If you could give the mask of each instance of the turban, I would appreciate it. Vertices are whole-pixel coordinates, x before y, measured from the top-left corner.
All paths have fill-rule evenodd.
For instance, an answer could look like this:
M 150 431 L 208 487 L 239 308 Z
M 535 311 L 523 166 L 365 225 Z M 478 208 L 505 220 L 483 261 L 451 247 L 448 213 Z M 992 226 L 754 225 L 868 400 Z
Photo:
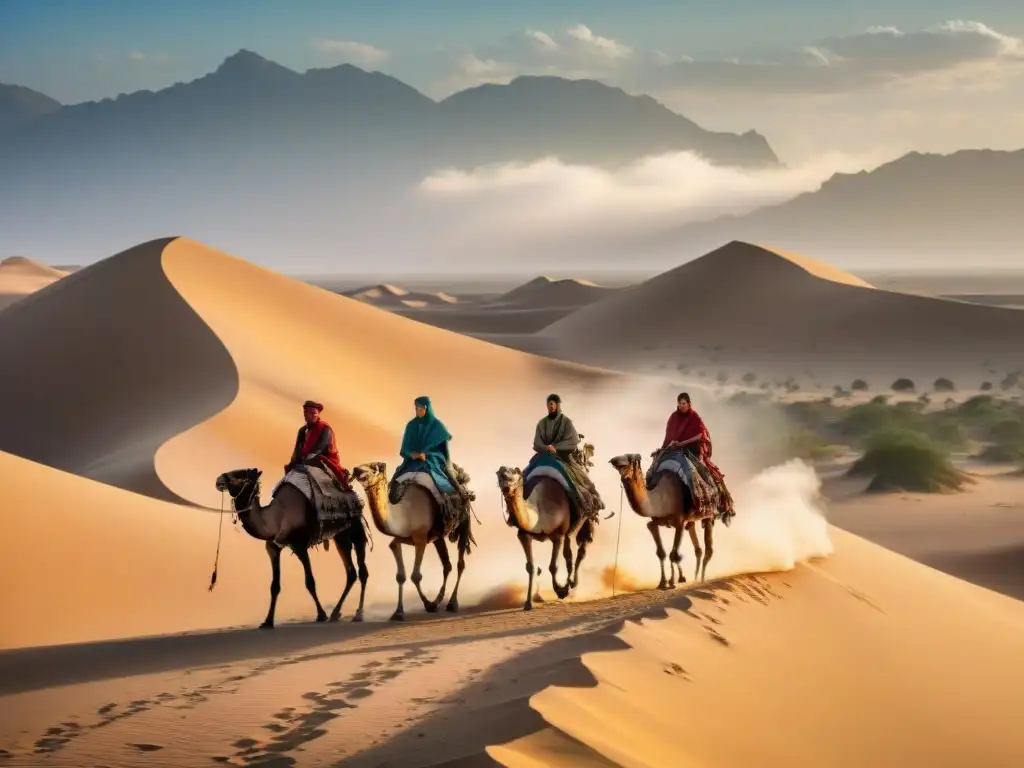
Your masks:
M 303 403 L 303 408 L 309 408 L 313 409 L 317 411 L 322 411 L 324 408 L 323 404 L 310 400 L 308 400 Z
M 548 395 L 547 402 L 554 402 L 557 404 L 561 404 L 561 397 L 557 394 L 553 393 Z

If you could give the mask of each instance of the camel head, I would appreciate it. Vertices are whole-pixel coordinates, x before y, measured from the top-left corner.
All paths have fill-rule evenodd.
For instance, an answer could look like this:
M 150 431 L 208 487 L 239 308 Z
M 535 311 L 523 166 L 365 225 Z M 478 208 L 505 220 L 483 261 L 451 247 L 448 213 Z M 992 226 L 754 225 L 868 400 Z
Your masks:
M 232 499 L 232 505 L 236 511 L 247 509 L 254 499 L 258 502 L 259 492 L 259 484 L 262 471 L 256 468 L 248 468 L 229 471 L 217 477 L 215 485 L 218 491 L 222 492 L 226 491 Z
M 373 462 L 355 467 L 352 471 L 352 477 L 366 489 L 376 486 L 381 483 L 386 482 L 387 478 L 387 468 L 385 462 Z
M 521 492 L 523 488 L 524 480 L 522 472 L 519 468 L 511 468 L 503 466 L 496 471 L 498 486 L 503 496 L 507 498 L 514 496 L 517 491 Z
M 641 466 L 641 455 L 635 454 L 627 454 L 614 457 L 609 462 L 618 472 L 621 478 L 625 482 L 640 482 L 643 478 L 643 474 Z

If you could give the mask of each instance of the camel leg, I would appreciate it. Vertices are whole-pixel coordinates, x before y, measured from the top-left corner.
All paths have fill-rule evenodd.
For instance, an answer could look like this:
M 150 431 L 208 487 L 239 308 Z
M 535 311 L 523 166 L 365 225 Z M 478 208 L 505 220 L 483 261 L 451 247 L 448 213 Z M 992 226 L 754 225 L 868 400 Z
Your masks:
M 281 548 L 271 540 L 266 543 L 266 550 L 270 560 L 272 571 L 272 578 L 270 586 L 270 603 L 267 616 L 259 628 L 270 629 L 274 628 L 274 619 L 276 608 L 277 599 L 281 589 L 280 574 L 280 560 Z
M 526 570 L 528 574 L 528 586 L 523 610 L 527 611 L 532 610 L 533 606 L 532 596 L 533 594 L 535 569 L 533 556 L 532 543 L 532 538 L 521 529 L 518 533 L 518 538 L 523 549 L 526 559 Z M 536 567 L 536 574 L 540 576 L 540 569 Z
M 429 601 L 422 589 L 422 574 L 421 569 L 423 560 L 425 553 L 427 542 L 414 542 L 414 562 L 411 576 L 411 580 L 414 585 L 426 611 L 430 613 L 436 612 L 437 608 L 437 604 Z
M 589 544 L 585 537 L 582 541 L 577 538 L 577 553 L 574 565 L 571 586 L 574 590 L 578 584 L 580 568 L 583 561 L 586 555 Z M 588 523 L 583 524 L 588 526 Z
M 563 555 L 567 570 L 567 585 L 572 586 L 573 566 L 573 556 L 571 544 L 571 537 L 567 534 L 563 540 Z
M 460 542 L 458 549 L 458 556 L 456 570 L 456 580 L 452 595 L 446 607 L 446 611 L 454 613 L 459 611 L 458 592 L 466 565 L 465 561 L 466 551 L 466 546 Z M 445 551 L 447 554 L 447 547 Z
M 445 596 L 446 592 L 447 581 L 452 570 L 450 556 L 445 538 L 442 536 L 435 539 L 434 544 L 439 556 L 442 566 L 443 580 L 440 589 L 436 598 L 432 603 L 432 609 L 428 608 L 429 613 L 436 611 Z
M 662 541 L 658 524 L 656 520 L 651 520 L 647 525 L 648 529 L 651 533 L 656 545 L 656 554 L 660 562 L 661 576 L 658 588 L 663 590 L 668 589 L 668 581 L 665 568 L 666 554 Z
M 713 553 L 713 530 L 714 518 L 707 518 L 702 521 L 704 532 L 704 557 L 702 566 L 701 579 L 702 581 L 706 580 L 706 571 L 707 565 L 711 558 Z
M 364 610 L 365 593 L 369 575 L 368 568 L 366 564 L 366 543 L 365 532 L 361 531 L 353 536 L 352 542 L 358 565 L 358 576 L 360 583 L 360 591 L 359 602 L 355 613 L 352 619 L 353 622 L 362 622 Z
M 694 551 L 696 560 L 695 580 L 700 580 L 700 572 L 703 554 L 697 535 L 694 522 L 690 521 L 687 526 Z
M 555 533 L 552 537 L 552 551 L 549 566 L 549 571 L 551 574 L 553 588 L 557 597 L 561 600 L 568 596 L 570 588 L 568 578 L 564 585 L 559 584 L 557 578 L 558 562 L 559 550 L 562 543 L 563 536 Z
M 669 555 L 670 571 L 669 588 L 675 588 L 677 581 L 677 575 L 679 584 L 686 582 L 681 567 L 682 556 L 679 552 L 684 531 L 684 524 L 681 521 L 674 526 L 674 534 L 673 543 Z
M 398 601 L 396 609 L 391 618 L 392 621 L 404 621 L 404 613 L 403 598 L 404 586 L 406 579 L 406 575 L 402 552 L 401 548 L 403 544 L 395 537 L 389 546 L 394 556 L 396 563 L 396 581 L 398 585 Z
M 317 610 L 317 615 L 316 620 L 318 623 L 327 622 L 328 616 L 317 597 L 315 580 L 310 561 L 308 550 L 301 548 L 295 548 L 295 553 L 303 567 L 306 587 L 313 599 Z
M 346 571 L 346 584 L 340 598 L 330 616 L 330 622 L 338 622 L 341 616 L 343 604 L 355 583 L 357 576 L 357 572 L 352 559 L 352 540 L 348 533 L 333 537 L 335 547 Z
M 535 571 L 537 579 L 536 580 L 536 590 L 534 594 L 534 602 L 546 602 L 545 598 L 541 594 L 540 590 L 541 584 L 541 579 L 542 571 L 541 567 L 537 566 Z

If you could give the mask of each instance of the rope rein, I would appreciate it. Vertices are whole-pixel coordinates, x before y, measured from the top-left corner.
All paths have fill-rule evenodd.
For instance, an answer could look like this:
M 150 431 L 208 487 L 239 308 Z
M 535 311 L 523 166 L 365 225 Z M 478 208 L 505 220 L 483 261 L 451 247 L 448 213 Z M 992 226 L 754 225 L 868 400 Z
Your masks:
M 214 566 L 208 590 L 212 592 L 217 582 L 220 549 L 221 545 L 223 527 L 224 511 L 224 490 L 221 493 L 221 506 L 219 518 L 218 535 Z
M 614 564 L 612 578 L 612 597 L 616 597 L 616 587 L 621 535 L 622 519 L 622 513 L 624 494 L 624 487 L 620 485 L 620 495 L 619 518 L 618 522 Z

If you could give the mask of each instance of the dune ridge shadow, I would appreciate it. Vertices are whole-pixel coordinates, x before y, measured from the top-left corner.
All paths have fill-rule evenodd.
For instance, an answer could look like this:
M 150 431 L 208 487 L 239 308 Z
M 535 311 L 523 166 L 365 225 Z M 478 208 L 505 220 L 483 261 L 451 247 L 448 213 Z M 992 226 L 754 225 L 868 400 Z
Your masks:
M 154 463 L 156 452 L 165 442 L 223 410 L 235 399 L 239 385 L 238 373 L 230 352 L 166 277 L 162 261 L 164 249 L 177 238 L 163 238 L 143 243 L 74 273 L 7 307 L 0 317 L 0 357 L 17 362 L 18 374 L 0 377 L 0 450 L 41 464 L 161 500 L 196 506 L 170 490 L 159 478 Z

